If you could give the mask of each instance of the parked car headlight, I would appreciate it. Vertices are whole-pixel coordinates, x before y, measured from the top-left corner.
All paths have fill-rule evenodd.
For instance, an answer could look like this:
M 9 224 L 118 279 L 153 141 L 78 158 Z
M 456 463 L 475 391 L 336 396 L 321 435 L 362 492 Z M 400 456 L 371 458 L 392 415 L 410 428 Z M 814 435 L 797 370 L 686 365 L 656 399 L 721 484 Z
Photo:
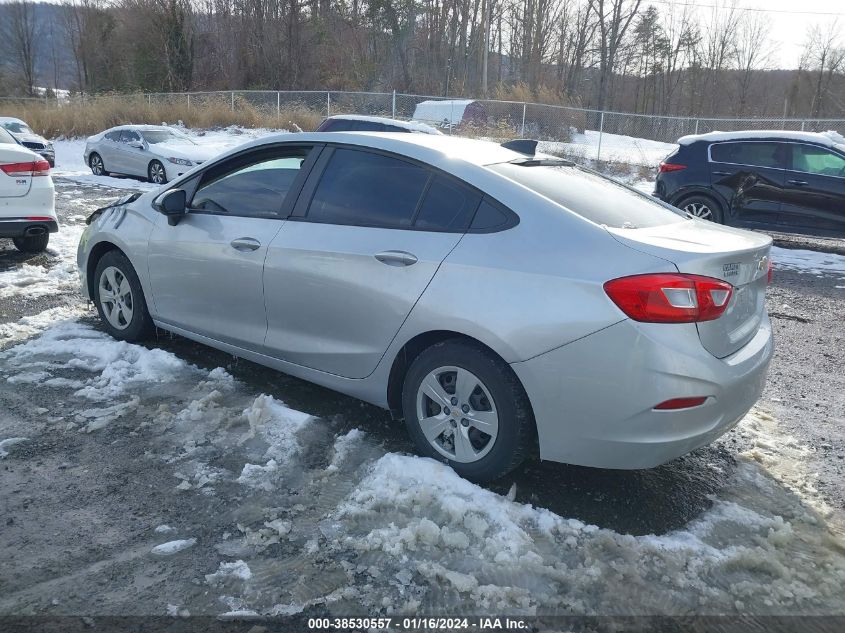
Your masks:
M 170 162 L 176 164 L 188 166 L 192 166 L 194 164 L 190 160 L 182 158 L 173 157 L 169 157 L 168 160 Z

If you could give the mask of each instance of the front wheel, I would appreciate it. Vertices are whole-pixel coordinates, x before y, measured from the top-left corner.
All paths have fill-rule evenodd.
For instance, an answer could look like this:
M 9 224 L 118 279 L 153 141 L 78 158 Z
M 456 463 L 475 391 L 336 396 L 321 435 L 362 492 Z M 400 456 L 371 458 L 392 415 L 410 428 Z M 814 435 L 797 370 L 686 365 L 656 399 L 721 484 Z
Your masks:
M 476 481 L 487 481 L 499 478 L 517 467 L 527 456 L 531 448 L 534 432 L 533 417 L 527 395 L 510 367 L 499 358 L 481 346 L 467 341 L 456 339 L 438 343 L 424 351 L 415 359 L 408 371 L 403 386 L 403 411 L 408 432 L 420 453 L 447 463 L 460 475 Z
M 93 297 L 100 317 L 107 331 L 115 338 L 132 342 L 143 340 L 152 333 L 154 326 L 148 311 L 139 279 L 132 265 L 124 254 L 115 250 L 106 253 L 99 261 L 94 274 Z
M 96 153 L 92 153 L 89 158 L 89 165 L 93 174 L 97 176 L 106 175 L 103 161 L 100 155 Z
M 20 251 L 26 253 L 37 253 L 45 251 L 48 245 L 49 239 L 49 233 L 44 233 L 39 235 L 13 238 L 13 245 Z
M 162 163 L 156 159 L 150 162 L 148 169 L 148 177 L 149 181 L 155 184 L 162 185 L 167 182 L 167 177 L 165 169 Z

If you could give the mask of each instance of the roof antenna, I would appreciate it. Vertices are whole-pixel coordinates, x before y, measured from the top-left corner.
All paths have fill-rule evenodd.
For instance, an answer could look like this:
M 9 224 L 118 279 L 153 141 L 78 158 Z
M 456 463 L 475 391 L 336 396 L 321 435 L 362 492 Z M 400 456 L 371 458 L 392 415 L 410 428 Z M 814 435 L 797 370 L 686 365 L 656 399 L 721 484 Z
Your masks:
M 538 142 L 537 140 L 529 139 L 515 139 L 500 144 L 503 147 L 522 154 L 533 157 L 536 153 Z

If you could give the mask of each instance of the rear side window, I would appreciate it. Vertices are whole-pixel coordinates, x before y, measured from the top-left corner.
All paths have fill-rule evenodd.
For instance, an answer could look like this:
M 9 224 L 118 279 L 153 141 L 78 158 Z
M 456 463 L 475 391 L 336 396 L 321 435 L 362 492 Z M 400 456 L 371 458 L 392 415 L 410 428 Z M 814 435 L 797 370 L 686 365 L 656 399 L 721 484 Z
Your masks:
M 659 203 L 608 178 L 575 166 L 527 166 L 511 163 L 501 163 L 489 166 L 492 170 L 548 198 L 575 213 L 597 224 L 617 228 L 639 228 L 664 225 L 686 220 L 682 212 Z
M 115 141 L 116 142 L 120 140 L 121 131 L 117 131 L 108 132 L 105 136 L 105 138 L 111 141 Z
M 341 224 L 393 228 L 410 228 L 428 178 L 428 172 L 423 168 L 407 162 L 383 155 L 348 149 L 340 148 L 335 150 L 319 181 L 306 216 L 308 220 L 331 224 Z
M 794 144 L 792 148 L 792 170 L 812 174 L 832 176 L 845 176 L 845 158 L 826 149 L 815 146 L 800 144 Z
M 422 230 L 445 231 L 462 231 L 466 229 L 481 199 L 481 195 L 471 189 L 445 177 L 437 175 L 432 180 L 414 223 L 414 228 Z
M 192 199 L 191 209 L 208 213 L 250 217 L 277 218 L 286 195 L 291 188 L 307 155 L 307 150 L 287 150 L 283 152 L 262 152 L 249 156 L 239 158 L 232 163 L 225 163 L 205 173 Z
M 769 142 L 732 142 L 715 144 L 711 146 L 710 151 L 711 159 L 716 162 L 771 168 L 785 168 L 785 145 L 781 143 Z

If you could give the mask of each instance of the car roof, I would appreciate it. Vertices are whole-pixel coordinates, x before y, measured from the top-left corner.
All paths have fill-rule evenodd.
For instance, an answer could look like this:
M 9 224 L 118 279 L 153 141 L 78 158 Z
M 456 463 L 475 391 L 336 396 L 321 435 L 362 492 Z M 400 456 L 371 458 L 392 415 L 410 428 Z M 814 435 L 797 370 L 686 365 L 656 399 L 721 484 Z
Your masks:
M 797 141 L 813 143 L 845 151 L 845 137 L 835 131 L 820 132 L 822 133 L 779 130 L 753 130 L 749 131 L 723 132 L 712 132 L 704 134 L 683 136 L 677 142 L 681 145 L 689 145 L 696 142 L 713 142 L 747 140 L 754 140 Z
M 302 133 L 283 133 L 266 136 L 236 148 L 236 151 L 272 143 L 285 142 L 348 144 L 396 153 L 438 166 L 444 166 L 450 163 L 461 162 L 482 166 L 525 158 L 524 154 L 517 153 L 493 142 L 446 135 L 412 134 L 393 132 L 304 132 Z
M 418 132 L 438 135 L 443 134 L 438 130 L 430 125 L 413 120 L 407 121 L 386 117 L 371 115 L 339 114 L 327 117 L 327 120 L 342 120 L 365 121 L 384 124 L 402 128 L 412 132 Z
M 8 123 L 6 122 L 12 123 L 12 122 L 16 123 L 20 123 L 29 126 L 24 121 L 18 118 L 12 117 L 0 117 L 0 123 Z

